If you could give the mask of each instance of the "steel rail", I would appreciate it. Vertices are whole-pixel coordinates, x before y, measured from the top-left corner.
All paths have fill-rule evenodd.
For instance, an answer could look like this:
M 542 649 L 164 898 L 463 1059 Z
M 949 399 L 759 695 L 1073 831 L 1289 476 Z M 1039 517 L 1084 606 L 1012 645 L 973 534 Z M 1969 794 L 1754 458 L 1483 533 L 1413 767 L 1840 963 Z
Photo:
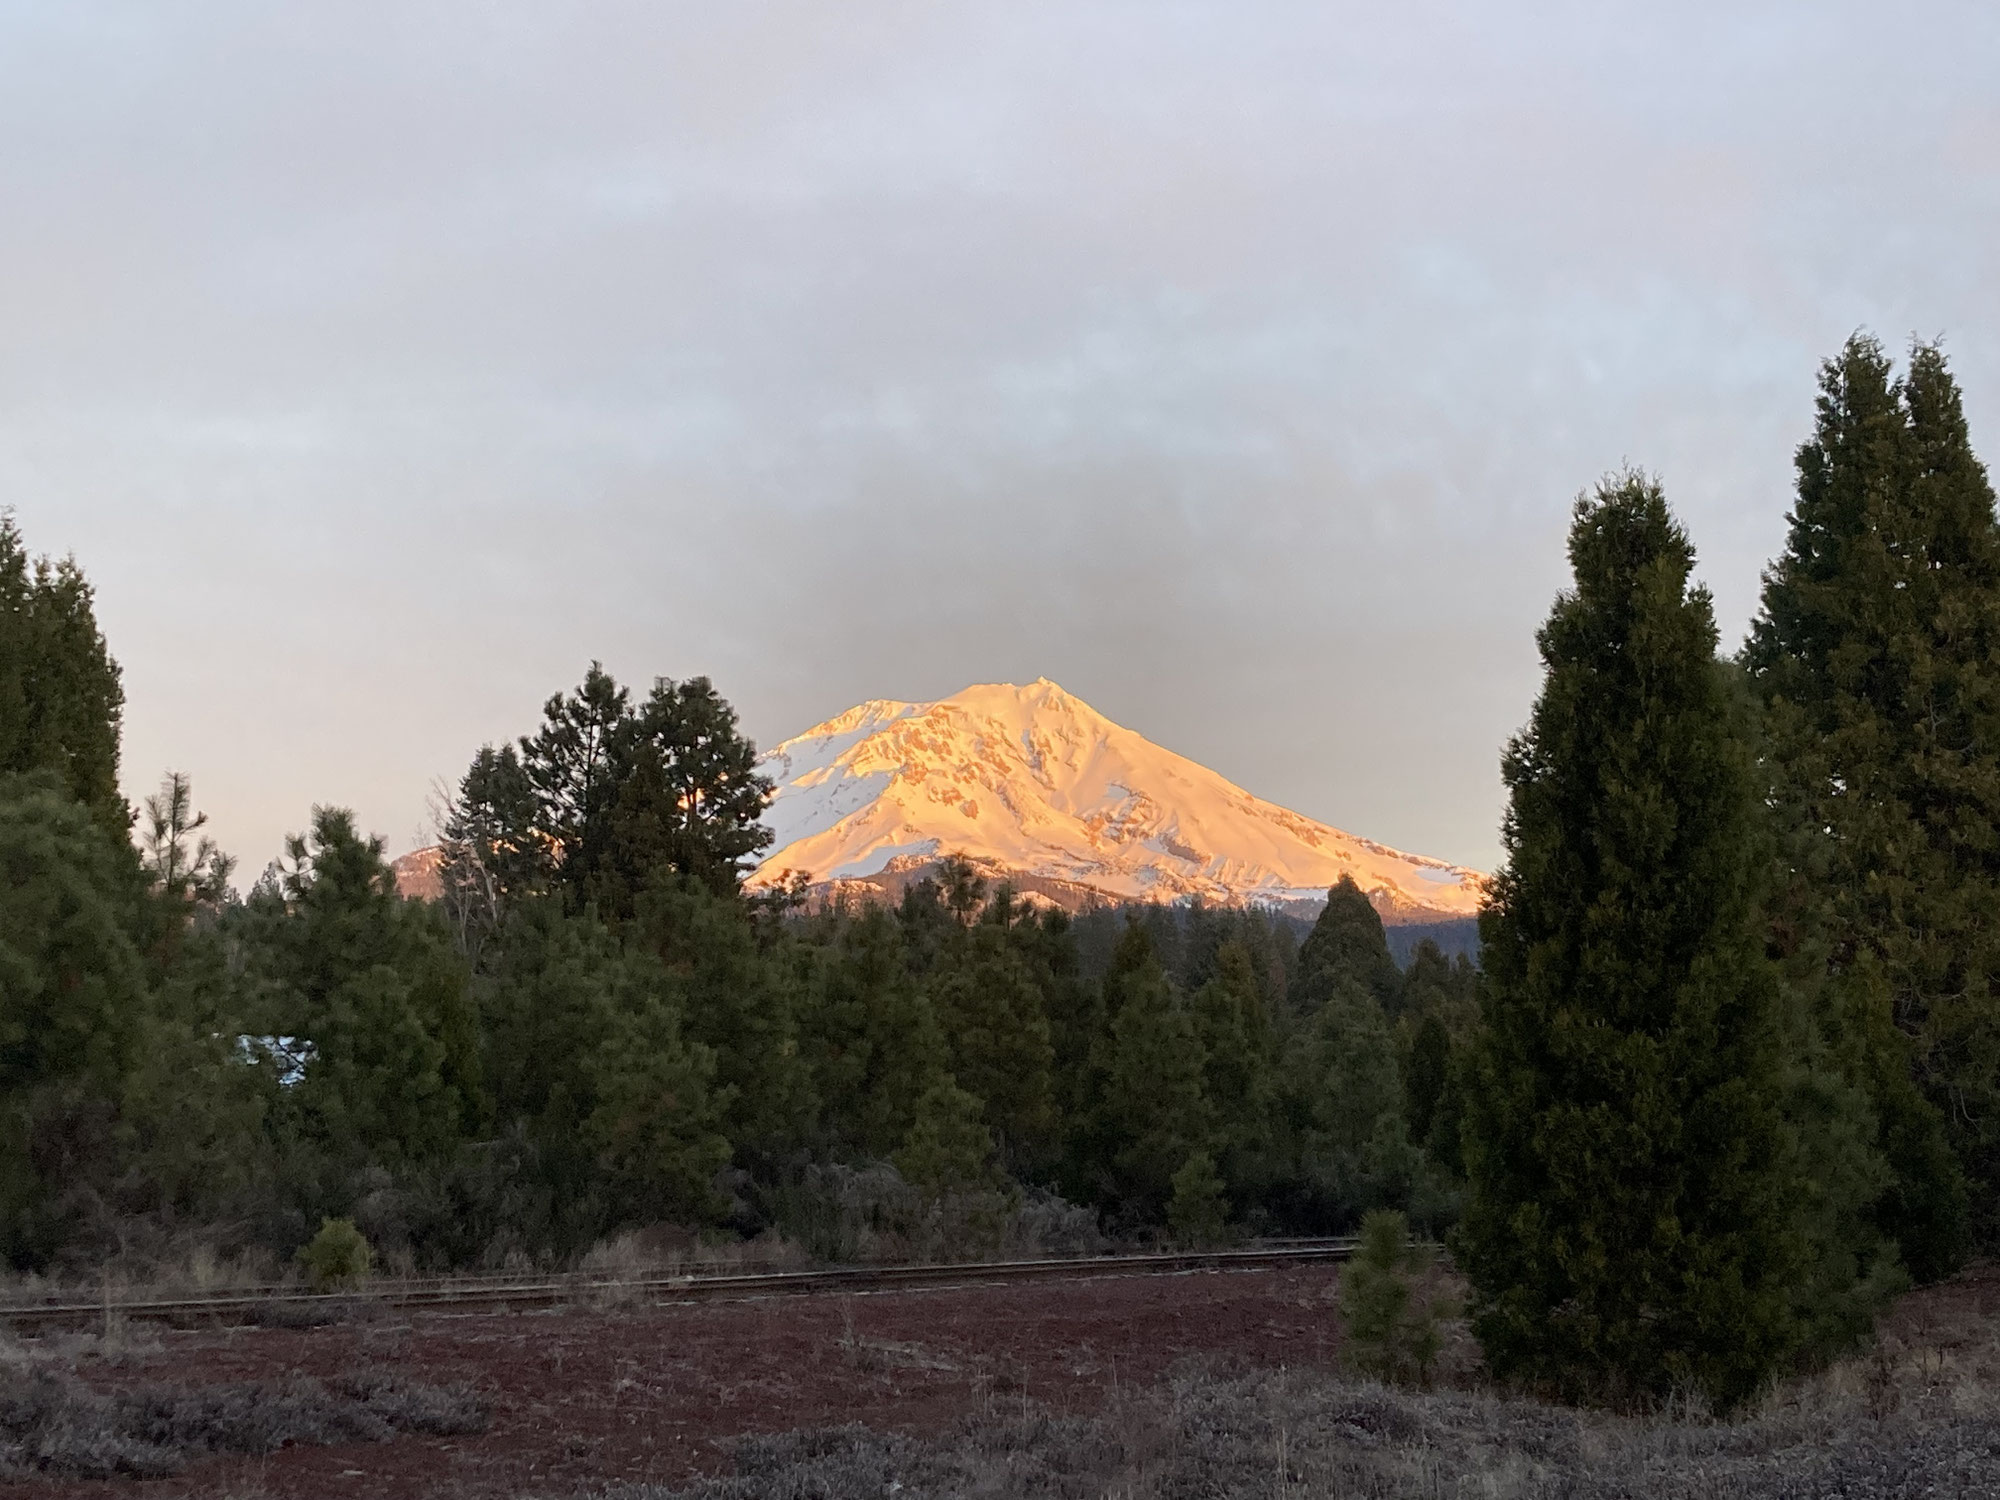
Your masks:
M 857 1294 L 1042 1280 L 1069 1280 L 1111 1276 L 1164 1275 L 1216 1270 L 1257 1270 L 1342 1261 L 1350 1257 L 1356 1241 L 1346 1238 L 1250 1249 L 1133 1254 L 1067 1259 L 923 1265 L 869 1265 L 798 1271 L 660 1276 L 620 1280 L 567 1277 L 498 1285 L 485 1281 L 369 1284 L 348 1292 L 259 1291 L 208 1297 L 0 1305 L 0 1323 L 19 1333 L 105 1324 L 115 1320 L 163 1321 L 183 1326 L 224 1323 L 285 1310 L 295 1316 L 324 1312 L 330 1322 L 361 1308 L 498 1312 L 637 1301 L 664 1304 L 847 1292 Z

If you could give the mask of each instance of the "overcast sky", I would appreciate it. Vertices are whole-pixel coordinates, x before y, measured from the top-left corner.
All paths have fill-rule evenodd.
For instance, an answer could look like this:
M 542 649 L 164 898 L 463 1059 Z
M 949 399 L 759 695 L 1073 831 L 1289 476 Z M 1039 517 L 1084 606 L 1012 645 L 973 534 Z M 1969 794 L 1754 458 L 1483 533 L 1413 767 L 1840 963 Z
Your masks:
M 1538 687 L 1533 633 L 1565 575 L 1562 542 L 1572 496 L 1626 460 L 1658 472 L 1690 529 L 1733 647 L 1782 529 L 1817 365 L 1853 329 L 1944 337 L 1984 453 L 2000 456 L 2000 6 L 1766 4 L 882 3 L 89 4 L 0 2 L 0 490 L 33 547 L 81 560 L 126 681 L 125 785 L 135 799 L 178 767 L 251 877 L 320 801 L 350 805 L 399 852 L 420 841 L 428 789 L 601 658 L 624 679 L 710 674 L 766 744 L 870 697 L 936 698 L 971 682 L 1051 677 L 1110 716 L 1273 800 L 1372 838 L 1488 868 L 1497 858 L 1498 754 Z

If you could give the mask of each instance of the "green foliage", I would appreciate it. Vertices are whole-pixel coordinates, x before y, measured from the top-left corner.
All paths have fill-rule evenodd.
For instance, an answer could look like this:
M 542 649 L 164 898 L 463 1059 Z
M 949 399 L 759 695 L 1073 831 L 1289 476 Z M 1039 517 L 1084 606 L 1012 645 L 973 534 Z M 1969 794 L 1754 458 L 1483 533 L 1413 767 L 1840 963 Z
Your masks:
M 822 1103 L 821 1131 L 829 1150 L 884 1159 L 900 1145 L 911 1128 L 917 1096 L 908 1082 L 948 1072 L 947 1046 L 932 1003 L 909 964 L 900 925 L 888 911 L 873 906 L 852 918 L 843 912 L 826 917 L 819 932 L 801 1017 L 801 1046 L 815 1095 Z
M 715 1218 L 721 1207 L 711 1183 L 730 1157 L 730 1144 L 719 1128 L 720 1112 L 710 1086 L 716 1070 L 714 1052 L 682 1037 L 682 1014 L 666 975 L 646 976 L 642 970 L 612 998 L 611 1020 L 602 1043 L 585 1064 L 593 1108 L 584 1123 L 585 1136 L 598 1150 L 612 1196 L 635 1221 L 701 1222 Z
M 1120 1208 L 1143 1222 L 1158 1223 L 1172 1194 L 1173 1176 L 1190 1154 L 1214 1138 L 1214 1113 L 1204 1087 L 1205 1054 L 1195 1017 L 1158 963 L 1151 961 L 1120 976 L 1105 1048 L 1108 1058 L 1104 1091 L 1098 1102 L 1103 1138 L 1109 1143 Z
M 1747 1398 L 1800 1344 L 1790 1288 L 1805 1251 L 1796 1211 L 1798 1186 L 1782 1169 L 1780 987 L 1761 945 L 1765 859 L 1749 717 L 1716 653 L 1709 596 L 1688 584 L 1694 554 L 1654 483 L 1625 474 L 1578 503 L 1569 547 L 1576 585 L 1560 597 L 1539 639 L 1547 675 L 1529 726 L 1508 748 L 1502 771 L 1512 798 L 1502 833 L 1506 855 L 1483 923 L 1488 998 L 1466 1138 L 1471 1193 L 1455 1243 L 1476 1292 L 1475 1325 L 1495 1374 L 1582 1395 L 1621 1398 L 1694 1385 L 1725 1406 Z
M 123 696 L 119 670 L 96 623 L 93 591 L 74 561 L 30 560 L 10 512 L 0 512 L 0 776 L 49 771 L 69 798 L 89 808 L 105 831 L 123 841 L 130 826 L 130 813 L 117 788 Z
M 1357 1247 L 1342 1272 L 1339 1309 L 1344 1327 L 1343 1358 L 1356 1370 L 1389 1383 L 1418 1381 L 1427 1386 L 1443 1341 L 1439 1323 L 1454 1311 L 1448 1302 L 1427 1293 L 1420 1280 L 1429 1267 L 1429 1255 L 1409 1242 L 1404 1215 L 1391 1210 L 1373 1210 L 1364 1217 Z
M 142 864 L 160 896 L 173 906 L 197 904 L 212 910 L 219 908 L 229 896 L 229 880 L 236 863 L 199 830 L 207 825 L 207 815 L 194 810 L 191 780 L 180 772 L 168 772 L 159 792 L 145 800 L 139 836 Z
M 636 708 L 626 690 L 594 663 L 576 692 L 550 698 L 539 733 L 521 740 L 518 753 L 483 749 L 466 775 L 448 822 L 454 889 L 468 892 L 476 906 L 511 892 L 545 887 L 560 891 L 573 912 L 591 904 L 613 924 L 635 915 L 644 893 L 669 875 L 694 879 L 718 895 L 734 895 L 751 858 L 772 836 L 760 824 L 771 786 L 755 773 L 756 746 L 739 734 L 734 710 L 703 676 L 680 683 L 662 677 Z
M 808 1132 L 816 1110 L 811 1070 L 801 1052 L 796 971 L 761 941 L 750 907 L 737 894 L 718 894 L 694 877 L 669 875 L 643 893 L 626 937 L 634 947 L 657 958 L 676 979 L 686 1037 L 713 1052 L 724 1133 L 740 1147 L 776 1154 Z
M 1400 1005 L 1404 979 L 1389 951 L 1380 915 L 1350 876 L 1344 874 L 1328 893 L 1328 901 L 1298 955 L 1299 974 L 1293 988 L 1295 1008 L 1310 1014 L 1326 1003 L 1340 984 L 1354 983 L 1384 1012 L 1393 1015 Z
M 1228 1205 L 1224 1182 L 1218 1171 L 1214 1158 L 1206 1151 L 1197 1150 L 1191 1154 L 1171 1179 L 1171 1192 L 1167 1212 L 1168 1227 L 1176 1244 L 1189 1249 L 1207 1248 L 1223 1243 L 1227 1236 Z
M 660 683 L 640 702 L 595 665 L 575 692 L 552 697 L 534 734 L 476 755 L 443 813 L 440 900 L 400 900 L 381 845 L 340 809 L 320 809 L 246 901 L 236 899 L 185 777 L 171 772 L 146 807 L 137 860 L 117 840 L 77 846 L 27 882 L 97 965 L 37 1000 L 16 947 L 37 939 L 26 919 L 0 936 L 13 984 L 0 1011 L 0 1065 L 27 1068 L 7 1126 L 12 1253 L 29 1259 L 107 1242 L 120 1215 L 229 1223 L 276 1249 L 323 1219 L 351 1218 L 384 1253 L 428 1266 L 571 1257 L 602 1236 L 658 1219 L 756 1229 L 784 1183 L 836 1168 L 865 1177 L 892 1156 L 928 1198 L 896 1232 L 925 1245 L 993 1243 L 1024 1182 L 1057 1179 L 1132 1230 L 1213 1239 L 1240 1205 L 1281 1228 L 1309 1177 L 1346 1213 L 1356 1193 L 1419 1180 L 1422 1153 L 1378 1115 L 1397 1099 L 1381 1004 L 1370 1002 L 1360 1054 L 1340 1057 L 1346 1003 L 1313 1002 L 1315 1067 L 1353 1096 L 1337 1106 L 1280 1087 L 1295 941 L 1283 920 L 1202 908 L 1070 917 L 1033 908 L 957 859 L 912 888 L 899 911 L 801 913 L 795 898 L 744 899 L 738 877 L 767 839 L 759 820 L 768 792 L 730 708 L 705 679 Z M 74 568 L 29 567 L 10 528 L 4 546 L 17 608 L 0 638 L 0 691 L 23 703 L 64 674 L 8 667 L 53 651 L 78 691 L 37 716 L 51 732 L 18 739 L 68 837 L 91 827 L 74 800 L 116 775 L 116 681 Z M 1335 989 L 1388 983 L 1380 923 L 1354 892 L 1359 940 L 1322 936 L 1318 982 Z M 1333 1115 L 1351 1159 L 1329 1172 L 1322 1138 Z M 88 1068 L 56 1056 L 74 1043 L 105 1054 Z M 1287 1110 L 1308 1122 L 1304 1148 L 1285 1135 Z
M 1777 941 L 1792 976 L 1809 991 L 1835 1047 L 1831 1064 L 1869 1094 L 1894 1179 L 1872 1212 L 1922 1280 L 1944 1275 L 1964 1258 L 1967 1231 L 1964 1177 L 1970 1180 L 1981 1241 L 2000 1241 L 2000 936 L 1991 915 L 2000 903 L 2000 537 L 1990 485 L 1970 446 L 1960 396 L 1937 347 L 1917 345 L 1901 381 L 1878 342 L 1858 335 L 1823 369 L 1814 436 L 1798 450 L 1798 491 L 1785 550 L 1767 574 L 1762 608 L 1743 656 L 1765 704 L 1785 878 L 1775 908 Z
M 1419 1021 L 1403 1054 L 1402 1075 L 1406 1115 L 1412 1138 L 1420 1142 L 1429 1140 L 1448 1082 L 1452 1042 L 1443 1022 L 1436 1015 L 1426 1015 Z
M 361 838 L 346 810 L 316 808 L 310 833 L 288 840 L 289 863 L 279 888 L 253 898 L 250 935 L 264 961 L 266 1033 L 307 1038 L 315 1051 L 301 1084 L 286 1094 L 283 1119 L 317 1143 L 340 1154 L 389 1165 L 437 1158 L 480 1122 L 484 1109 L 476 1019 L 466 970 L 436 912 L 398 898 L 379 838 Z
M 987 1123 L 1009 1157 L 1022 1163 L 1047 1159 L 1055 1130 L 1053 1055 L 1044 994 L 1029 963 L 1013 940 L 1012 923 L 1001 918 L 964 928 L 942 948 L 926 989 L 930 1004 L 947 1042 L 950 1070 L 968 1092 L 985 1101 Z
M 366 1280 L 372 1269 L 373 1253 L 369 1242 L 350 1218 L 323 1218 L 318 1232 L 296 1252 L 296 1258 L 314 1289 L 322 1292 L 354 1287 Z
M 959 1193 L 995 1186 L 1001 1180 L 995 1159 L 995 1145 L 991 1131 L 985 1123 L 983 1101 L 957 1085 L 948 1075 L 935 1079 L 917 1098 L 911 1128 L 893 1159 L 898 1170 L 907 1181 L 932 1194 Z
M 146 994 L 144 965 L 131 937 L 138 895 L 134 863 L 86 808 L 67 797 L 53 773 L 0 778 L 0 1251 L 14 1264 L 42 1264 L 58 1248 L 72 1207 L 104 1188 L 111 1167 L 117 1104 L 145 1036 Z

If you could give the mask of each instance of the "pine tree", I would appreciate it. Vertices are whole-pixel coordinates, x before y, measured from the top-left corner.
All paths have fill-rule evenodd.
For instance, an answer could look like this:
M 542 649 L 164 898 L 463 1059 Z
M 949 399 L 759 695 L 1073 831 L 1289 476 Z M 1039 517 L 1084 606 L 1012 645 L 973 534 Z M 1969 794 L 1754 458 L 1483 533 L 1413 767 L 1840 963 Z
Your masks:
M 679 986 L 679 1003 L 687 1038 L 714 1053 L 723 1132 L 737 1148 L 774 1153 L 797 1146 L 818 1114 L 811 1069 L 800 1051 L 799 985 L 786 953 L 765 948 L 749 906 L 735 895 L 720 895 L 698 879 L 683 874 L 653 885 L 643 894 L 629 927 L 629 941 L 664 964 Z
M 1346 1340 L 1342 1350 L 1344 1360 L 1361 1372 L 1388 1382 L 1420 1381 L 1427 1385 L 1442 1343 L 1439 1321 L 1452 1310 L 1440 1300 L 1426 1293 L 1419 1280 L 1428 1268 L 1428 1253 L 1409 1243 L 1405 1216 L 1390 1210 L 1373 1210 L 1364 1217 L 1355 1254 L 1342 1271 L 1340 1307 Z
M 1991 917 L 2000 907 L 2000 543 L 1991 488 L 1971 449 L 1958 391 L 1936 347 L 1916 346 L 1906 380 L 1896 381 L 1880 344 L 1858 335 L 1823 369 L 1814 436 L 1798 451 L 1798 490 L 1785 551 L 1766 575 L 1762 610 L 1743 655 L 1765 702 L 1787 878 L 1777 903 L 1776 938 L 1790 972 L 1813 993 L 1839 1069 L 1868 1092 L 1895 1181 L 1873 1211 L 1920 1279 L 1940 1277 L 1962 1260 L 1966 1236 L 1963 1175 L 1972 1179 L 1978 1235 L 1989 1244 L 2000 1234 L 2000 930 Z
M 822 1109 L 822 1134 L 834 1152 L 885 1158 L 907 1137 L 922 1082 L 949 1069 L 945 1037 L 929 998 L 909 969 L 899 924 L 885 908 L 872 906 L 855 915 L 837 913 L 823 942 L 818 947 L 801 1018 L 801 1045 Z
M 1156 1224 L 1165 1214 L 1175 1174 L 1193 1152 L 1214 1138 L 1214 1116 L 1204 1090 L 1205 1053 L 1193 1014 L 1156 960 L 1121 975 L 1112 1019 L 1105 1039 L 1104 1090 L 1097 1103 L 1101 1137 L 1110 1148 L 1108 1198 L 1139 1220 Z
M 1308 1013 L 1323 1005 L 1343 979 L 1358 983 L 1386 1013 L 1393 1016 L 1399 1007 L 1404 979 L 1390 952 L 1380 915 L 1350 876 L 1344 874 L 1328 893 L 1328 901 L 1299 952 L 1298 971 L 1292 987 L 1295 1009 Z
M 517 756 L 484 749 L 465 779 L 447 834 L 473 852 L 488 851 L 485 874 L 500 888 L 543 882 L 560 890 L 571 911 L 593 902 L 607 923 L 629 920 L 649 885 L 672 876 L 695 878 L 719 895 L 735 896 L 751 856 L 771 842 L 761 820 L 772 786 L 755 772 L 756 746 L 739 733 L 735 711 L 704 676 L 681 682 L 660 678 L 636 709 L 629 692 L 594 662 L 576 692 L 550 698 L 538 734 L 521 739 Z M 525 803 L 533 808 L 529 829 L 515 830 Z
M 699 880 L 720 895 L 734 896 L 756 853 L 770 844 L 773 834 L 760 823 L 772 791 L 771 783 L 756 773 L 757 748 L 739 732 L 736 712 L 704 676 L 681 682 L 660 678 L 613 742 L 617 794 L 610 812 L 610 854 L 606 875 L 635 893 L 661 867 Z
M 467 973 L 439 919 L 427 906 L 398 898 L 380 837 L 362 837 L 346 809 L 315 807 L 311 830 L 287 839 L 288 863 L 279 885 L 254 897 L 251 914 L 260 950 L 268 956 L 275 995 L 270 1032 L 309 1038 L 315 1053 L 302 1081 L 286 1100 L 303 1132 L 340 1152 L 387 1165 L 438 1157 L 481 1124 L 485 1109 L 476 1015 Z
M 173 907 L 192 902 L 216 908 L 227 898 L 235 861 L 216 846 L 212 838 L 199 831 L 207 825 L 207 814 L 195 811 L 191 783 L 185 774 L 169 771 L 158 793 L 146 799 L 139 837 L 142 865 L 159 893 Z
M 1799 1343 L 1787 1287 L 1804 1254 L 1783 1161 L 1778 978 L 1763 952 L 1760 895 L 1766 869 L 1748 711 L 1715 657 L 1716 633 L 1707 592 L 1689 586 L 1693 551 L 1654 482 L 1627 473 L 1578 503 L 1569 545 L 1575 588 L 1560 596 L 1538 639 L 1547 674 L 1529 726 L 1507 749 L 1502 772 L 1512 798 L 1502 834 L 1506 858 L 1481 925 L 1489 994 L 1467 1140 L 1470 1194 L 1456 1249 L 1476 1292 L 1475 1325 L 1494 1373 L 1575 1394 L 1622 1398 L 1692 1385 L 1727 1407 L 1747 1397 Z
M 514 745 L 485 746 L 477 753 L 443 810 L 440 832 L 440 903 L 451 923 L 460 952 L 477 968 L 485 946 L 496 937 L 510 912 L 522 903 L 547 892 L 555 873 L 550 847 L 537 832 L 538 801 L 535 788 Z
M 984 1106 L 976 1096 L 957 1086 L 947 1073 L 933 1078 L 916 1099 L 911 1126 L 893 1160 L 905 1180 L 931 1194 L 964 1193 L 997 1186 L 1004 1178 L 995 1161 L 995 1142 L 983 1120 Z
M 702 1222 L 715 1218 L 722 1206 L 712 1184 L 716 1173 L 730 1160 L 730 1143 L 721 1131 L 721 1112 L 711 1086 L 717 1069 L 713 1052 L 684 1038 L 678 994 L 656 966 L 632 963 L 618 970 L 619 983 L 603 997 L 606 1011 L 602 1042 L 584 1062 L 592 1108 L 584 1123 L 584 1137 L 596 1147 L 618 1215 L 624 1222 Z
M 1053 1085 L 1053 1051 L 1043 995 L 1029 966 L 1014 949 L 1010 927 L 983 921 L 963 932 L 946 950 L 928 985 L 928 998 L 947 1042 L 950 1070 L 960 1086 L 983 1101 L 986 1120 L 1010 1161 L 1041 1159 L 1053 1135 L 1058 1118 Z
M 1212 975 L 1191 997 L 1190 1006 L 1204 1054 L 1203 1091 L 1216 1125 L 1210 1149 L 1220 1163 L 1230 1166 L 1261 1144 L 1265 1136 L 1274 1062 L 1270 1026 L 1249 953 L 1240 941 L 1230 939 L 1215 949 Z
M 85 1197 L 107 1185 L 111 1142 L 106 1136 L 144 1035 L 147 1001 L 143 963 L 131 939 L 135 890 L 130 861 L 52 771 L 29 777 L 0 777 L 0 1034 L 0 1255 L 15 1265 L 42 1265 L 68 1234 L 59 1200 L 65 1189 Z

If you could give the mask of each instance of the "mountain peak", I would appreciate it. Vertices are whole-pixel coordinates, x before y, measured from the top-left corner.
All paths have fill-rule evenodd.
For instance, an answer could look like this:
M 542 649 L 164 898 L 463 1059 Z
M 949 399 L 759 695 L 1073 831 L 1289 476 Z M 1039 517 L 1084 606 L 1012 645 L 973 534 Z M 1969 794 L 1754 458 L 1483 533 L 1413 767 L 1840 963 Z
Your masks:
M 929 704 L 873 699 L 778 745 L 759 764 L 778 789 L 766 819 L 774 834 L 773 851 L 752 877 L 752 884 L 769 884 L 790 871 L 807 871 L 815 884 L 861 879 L 959 854 L 998 872 L 1094 890 L 1114 899 L 1298 902 L 1316 900 L 1343 874 L 1351 875 L 1390 919 L 1435 920 L 1472 915 L 1484 891 L 1479 873 L 1361 839 L 1256 798 L 1226 779 L 1116 724 L 1044 676 L 1028 684 L 978 683 Z

